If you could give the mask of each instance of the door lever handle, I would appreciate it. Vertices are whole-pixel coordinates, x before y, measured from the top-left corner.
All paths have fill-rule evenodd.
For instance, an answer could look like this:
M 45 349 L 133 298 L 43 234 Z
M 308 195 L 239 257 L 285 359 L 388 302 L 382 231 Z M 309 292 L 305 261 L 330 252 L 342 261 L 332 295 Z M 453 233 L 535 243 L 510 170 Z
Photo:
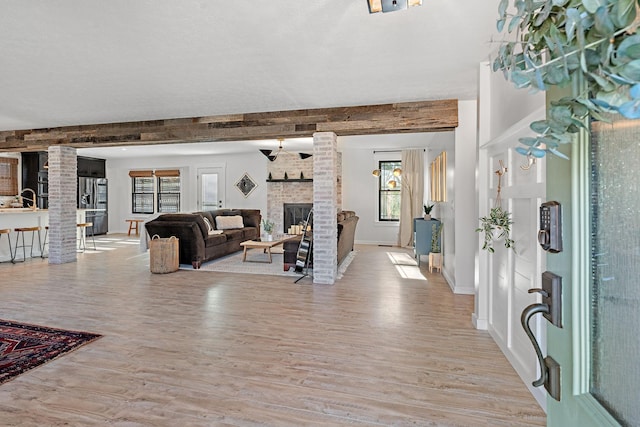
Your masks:
M 539 313 L 549 313 L 550 311 L 549 305 L 542 303 L 536 303 L 528 306 L 524 309 L 521 315 L 521 323 L 527 335 L 532 343 L 537 356 L 540 367 L 541 376 L 531 384 L 535 387 L 538 387 L 545 384 L 547 377 L 547 371 L 542 353 L 539 345 L 529 325 L 529 321 L 532 316 Z M 529 292 L 534 292 L 539 291 L 536 289 L 530 289 Z
M 539 288 L 532 288 L 528 290 L 528 293 L 539 293 L 543 296 L 548 298 L 549 294 L 545 289 Z

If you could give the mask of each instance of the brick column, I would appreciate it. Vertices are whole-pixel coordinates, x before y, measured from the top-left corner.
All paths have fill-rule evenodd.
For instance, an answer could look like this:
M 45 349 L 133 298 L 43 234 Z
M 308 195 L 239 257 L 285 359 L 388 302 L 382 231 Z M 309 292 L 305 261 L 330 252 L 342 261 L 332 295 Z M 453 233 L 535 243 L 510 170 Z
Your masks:
M 49 197 L 49 229 L 48 233 L 49 257 L 49 264 L 60 264 L 76 261 L 76 233 L 77 203 L 77 157 L 75 148 L 60 146 L 55 146 L 48 149 L 48 162 L 49 166 L 48 173 Z
M 318 284 L 334 284 L 337 274 L 337 224 L 336 219 L 338 200 L 337 178 L 339 169 L 337 147 L 337 136 L 332 132 L 318 132 L 313 134 L 314 142 L 313 158 L 314 168 L 314 180 L 313 185 L 314 197 L 313 204 L 314 208 L 313 221 L 313 283 Z

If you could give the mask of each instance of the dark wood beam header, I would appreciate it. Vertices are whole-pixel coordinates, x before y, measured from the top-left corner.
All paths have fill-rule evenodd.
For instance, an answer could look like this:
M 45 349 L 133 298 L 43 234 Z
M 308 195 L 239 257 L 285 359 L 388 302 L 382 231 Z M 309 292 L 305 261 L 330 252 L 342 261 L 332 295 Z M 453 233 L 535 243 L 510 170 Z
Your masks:
M 354 135 L 451 131 L 458 126 L 457 100 L 437 100 L 416 102 L 363 106 L 298 110 L 274 112 L 240 114 L 105 124 L 70 126 L 44 129 L 0 131 L 0 151 L 45 151 L 49 146 L 62 145 L 80 148 L 153 144 L 270 139 L 311 136 L 316 132 L 333 131 L 339 136 Z

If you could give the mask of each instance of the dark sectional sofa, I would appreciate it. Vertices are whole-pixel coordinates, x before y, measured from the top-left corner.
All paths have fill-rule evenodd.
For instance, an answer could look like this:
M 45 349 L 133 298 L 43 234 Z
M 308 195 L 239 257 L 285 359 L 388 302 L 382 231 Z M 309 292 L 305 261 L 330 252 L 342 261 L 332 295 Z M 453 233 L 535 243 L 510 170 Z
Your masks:
M 356 226 L 359 218 L 354 211 L 342 211 L 337 214 L 337 264 L 339 265 L 349 253 L 353 250 L 354 244 Z M 283 265 L 284 271 L 288 271 L 291 267 L 295 267 L 296 263 L 297 253 L 301 238 L 301 237 L 290 240 L 284 242 L 283 246 L 284 250 L 284 258 Z M 311 255 L 310 264 L 311 268 L 313 264 Z
M 244 241 L 258 239 L 260 235 L 260 229 L 261 217 L 260 210 L 250 209 L 219 209 L 219 210 L 189 213 L 164 214 L 146 223 L 145 228 L 150 238 L 156 235 L 164 239 L 175 235 L 179 240 L 180 264 L 192 264 L 194 269 L 199 269 L 202 263 L 242 250 L 240 243 Z M 218 234 L 210 234 L 210 230 L 205 217 L 211 225 L 216 231 L 216 216 L 242 216 L 242 228 L 227 229 Z

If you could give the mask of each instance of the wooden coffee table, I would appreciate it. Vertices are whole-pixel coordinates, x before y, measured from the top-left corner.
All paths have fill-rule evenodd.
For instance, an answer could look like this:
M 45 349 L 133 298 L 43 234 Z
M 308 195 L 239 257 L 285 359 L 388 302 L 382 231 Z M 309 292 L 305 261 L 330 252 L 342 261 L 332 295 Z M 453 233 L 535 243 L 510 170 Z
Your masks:
M 271 248 L 280 245 L 284 242 L 298 236 L 294 235 L 284 235 L 282 236 L 274 237 L 272 241 L 257 241 L 251 240 L 240 243 L 240 245 L 244 248 L 243 257 L 243 262 L 255 262 L 272 263 L 272 259 Z M 263 249 L 264 253 L 268 254 L 268 261 L 250 260 L 246 260 L 247 250 L 250 249 Z

